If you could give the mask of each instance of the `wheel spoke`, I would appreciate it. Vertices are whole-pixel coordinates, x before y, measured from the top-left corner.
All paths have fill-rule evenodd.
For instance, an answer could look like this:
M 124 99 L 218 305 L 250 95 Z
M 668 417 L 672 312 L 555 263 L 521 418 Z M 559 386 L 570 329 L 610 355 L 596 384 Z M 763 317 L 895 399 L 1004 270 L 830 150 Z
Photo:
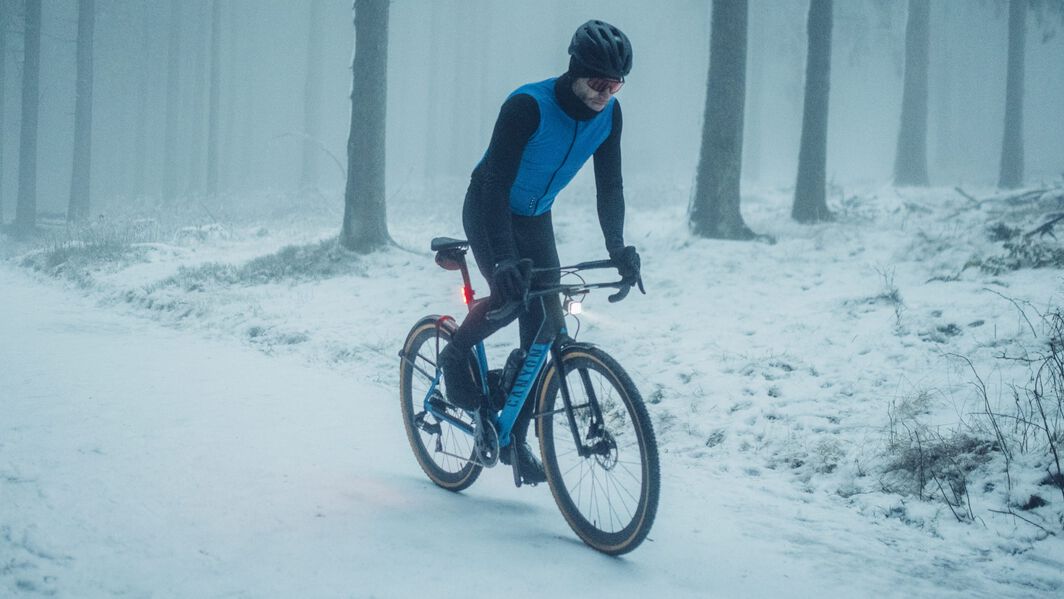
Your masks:
M 625 375 L 616 376 L 612 360 L 593 349 L 580 349 L 566 358 L 566 379 L 578 438 L 574 438 L 560 393 L 560 384 L 556 379 L 545 392 L 550 394 L 541 402 L 540 409 L 545 416 L 546 435 L 542 441 L 545 454 L 545 465 L 551 473 L 552 489 L 569 523 L 585 542 L 607 553 L 617 554 L 629 551 L 643 541 L 653 521 L 658 499 L 658 469 L 653 433 L 638 394 Z M 592 454 L 581 457 L 581 446 L 594 450 Z M 623 531 L 626 537 L 622 539 L 615 538 Z
M 439 433 L 429 432 L 417 427 L 413 416 L 424 409 L 423 404 L 430 391 L 437 382 L 441 385 L 438 391 L 443 392 L 443 382 L 439 377 L 436 358 L 439 350 L 446 346 L 450 338 L 450 331 L 434 322 L 423 321 L 410 335 L 403 346 L 408 350 L 400 361 L 401 401 L 408 438 L 416 458 L 423 471 L 438 485 L 454 491 L 462 490 L 474 482 L 480 474 L 481 467 L 467 458 L 471 455 L 470 440 L 464 431 L 447 419 L 436 417 Z M 457 415 L 448 410 L 448 418 L 459 418 L 466 422 L 464 415 Z

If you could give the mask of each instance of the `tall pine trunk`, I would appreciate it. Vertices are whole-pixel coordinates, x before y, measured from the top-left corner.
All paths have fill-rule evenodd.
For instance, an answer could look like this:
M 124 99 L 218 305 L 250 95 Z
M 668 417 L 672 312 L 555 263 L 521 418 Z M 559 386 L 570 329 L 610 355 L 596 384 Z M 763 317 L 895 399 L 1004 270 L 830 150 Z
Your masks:
M 1024 95 L 1027 0 L 1010 0 L 1008 26 L 1008 55 L 1006 101 L 1003 140 L 1000 167 L 999 188 L 1016 188 L 1022 185 L 1024 165 L 1023 128 L 1023 101 Z
M 927 166 L 928 79 L 930 34 L 929 28 L 930 14 L 930 0 L 909 0 L 906 34 L 906 55 L 901 120 L 895 158 L 894 181 L 896 185 L 925 186 L 929 184 Z
M 170 17 L 168 26 L 167 82 L 166 86 L 164 148 L 162 193 L 164 202 L 170 203 L 174 201 L 178 193 L 177 186 L 178 124 L 178 112 L 180 104 L 179 90 L 180 60 L 181 8 L 183 0 L 171 0 Z
M 933 96 L 935 121 L 935 142 L 933 163 L 937 170 L 952 173 L 954 164 L 954 142 L 952 110 L 953 102 L 953 82 L 952 63 L 953 55 L 948 27 L 952 20 L 950 4 L 938 1 L 936 21 L 944 24 L 942 34 L 936 37 L 935 58 L 934 64 L 936 92 Z
M 445 116 L 443 106 L 455 106 L 452 102 L 438 100 L 429 104 L 428 117 L 425 129 L 424 179 L 434 186 L 441 173 L 442 154 L 444 154 L 441 133 L 450 119 Z M 427 76 L 428 88 L 443 91 L 445 78 L 443 74 L 446 58 L 443 54 L 441 38 L 443 34 L 442 20 L 446 10 L 441 3 L 435 2 L 429 7 L 427 17 L 430 23 L 428 60 L 429 72 Z
M 243 45 L 240 41 L 241 37 L 246 35 L 246 28 L 240 21 L 240 15 L 235 2 L 228 2 L 225 62 L 224 70 L 229 73 L 227 91 L 225 95 L 222 121 L 224 128 L 221 137 L 219 154 L 225 168 L 218 167 L 222 178 L 220 185 L 226 189 L 232 189 L 238 179 L 235 172 L 238 159 L 236 148 L 238 118 L 237 117 L 237 99 L 244 86 L 240 84 L 238 65 Z
M 348 147 L 348 166 L 343 225 L 340 240 L 343 247 L 360 252 L 368 252 L 392 243 L 387 228 L 385 196 L 385 134 L 389 0 L 356 0 L 354 5 L 355 49 L 352 67 L 353 82 L 351 95 L 352 107 Z
M 304 135 L 302 151 L 302 167 L 300 177 L 301 187 L 306 188 L 316 186 L 318 182 L 318 153 L 320 114 L 322 46 L 321 16 L 323 5 L 321 0 L 311 0 L 310 5 L 307 44 L 307 56 L 304 92 Z
M 5 219 L 4 212 L 4 189 L 3 185 L 4 157 L 5 103 L 6 64 L 7 48 L 6 34 L 10 12 L 7 2 L 9 0 L 0 0 L 0 227 L 4 224 Z
M 70 195 L 67 216 L 69 222 L 79 222 L 89 215 L 90 208 L 92 120 L 93 110 L 93 46 L 95 15 L 95 0 L 78 0 L 77 64 L 74 136 L 74 152 Z
M 218 131 L 220 87 L 220 50 L 221 0 L 212 0 L 210 31 L 210 65 L 208 111 L 206 192 L 210 196 L 216 195 L 218 190 L 219 166 L 219 135 Z
M 137 91 L 137 111 L 135 119 L 134 164 L 134 195 L 138 197 L 143 196 L 146 192 L 146 182 L 148 138 L 148 98 L 151 87 L 151 74 L 155 65 L 151 64 L 150 56 L 151 40 L 151 8 L 146 2 L 141 8 L 141 28 L 140 55 L 136 57 L 139 69 Z
M 37 200 L 37 153 L 39 94 L 40 40 L 41 28 L 41 0 L 26 0 L 24 15 L 24 50 L 22 88 L 22 110 L 19 156 L 19 183 L 15 221 L 15 227 L 22 234 L 30 233 L 36 224 Z
M 807 223 L 829 220 L 833 217 L 826 206 L 826 168 L 830 83 L 831 49 L 833 21 L 833 0 L 811 0 L 808 14 L 807 29 L 808 42 L 806 66 L 805 94 L 797 180 L 791 217 L 800 222 Z
M 689 225 L 692 233 L 705 237 L 728 239 L 749 239 L 754 236 L 743 220 L 740 210 L 740 184 L 743 136 L 748 0 L 714 0 L 712 14 L 710 60 L 700 156 L 689 217 Z
M 750 26 L 748 44 L 750 48 L 746 90 L 746 98 L 743 169 L 747 181 L 759 181 L 761 176 L 762 132 L 762 118 L 766 41 L 764 37 L 765 6 L 755 2 L 752 12 L 753 16 Z
M 190 85 L 191 95 L 188 106 L 190 126 L 186 130 L 188 159 L 186 191 L 191 195 L 198 195 L 204 193 L 206 172 L 207 100 L 208 92 L 208 53 L 210 32 L 208 23 L 209 13 L 203 0 L 186 1 L 193 11 L 190 21 L 191 27 L 190 37 L 193 50 L 193 64 L 191 70 Z

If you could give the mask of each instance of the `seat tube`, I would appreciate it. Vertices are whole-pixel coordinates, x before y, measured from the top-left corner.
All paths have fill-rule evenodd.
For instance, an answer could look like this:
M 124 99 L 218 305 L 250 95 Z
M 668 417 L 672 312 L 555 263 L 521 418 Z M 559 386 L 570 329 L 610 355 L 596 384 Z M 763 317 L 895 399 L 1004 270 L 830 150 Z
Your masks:
M 476 356 L 478 369 L 480 373 L 479 380 L 480 378 L 482 391 L 485 398 L 488 398 L 490 392 L 488 384 L 488 378 L 487 374 L 488 370 L 488 366 L 486 350 L 483 342 L 478 342 L 474 347 L 474 352 Z

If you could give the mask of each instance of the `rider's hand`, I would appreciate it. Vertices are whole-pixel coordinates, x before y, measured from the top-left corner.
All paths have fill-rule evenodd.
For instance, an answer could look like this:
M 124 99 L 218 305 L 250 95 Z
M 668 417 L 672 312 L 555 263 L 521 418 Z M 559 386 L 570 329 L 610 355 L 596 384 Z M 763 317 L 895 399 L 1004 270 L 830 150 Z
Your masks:
M 501 302 L 507 302 L 523 300 L 530 286 L 531 260 L 526 259 L 520 260 L 508 259 L 500 262 L 495 266 L 493 276 L 493 292 L 497 293 Z
M 641 259 L 634 245 L 614 248 L 609 250 L 609 254 L 612 261 L 623 279 L 640 279 Z

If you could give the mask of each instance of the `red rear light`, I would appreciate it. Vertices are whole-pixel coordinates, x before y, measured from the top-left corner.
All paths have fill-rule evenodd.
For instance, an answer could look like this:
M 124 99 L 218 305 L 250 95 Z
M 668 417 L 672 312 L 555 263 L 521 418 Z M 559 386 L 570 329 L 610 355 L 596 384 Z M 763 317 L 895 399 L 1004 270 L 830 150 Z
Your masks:
M 470 304 L 473 299 L 473 290 L 468 287 L 463 287 L 461 290 L 461 294 L 463 303 L 467 305 Z

